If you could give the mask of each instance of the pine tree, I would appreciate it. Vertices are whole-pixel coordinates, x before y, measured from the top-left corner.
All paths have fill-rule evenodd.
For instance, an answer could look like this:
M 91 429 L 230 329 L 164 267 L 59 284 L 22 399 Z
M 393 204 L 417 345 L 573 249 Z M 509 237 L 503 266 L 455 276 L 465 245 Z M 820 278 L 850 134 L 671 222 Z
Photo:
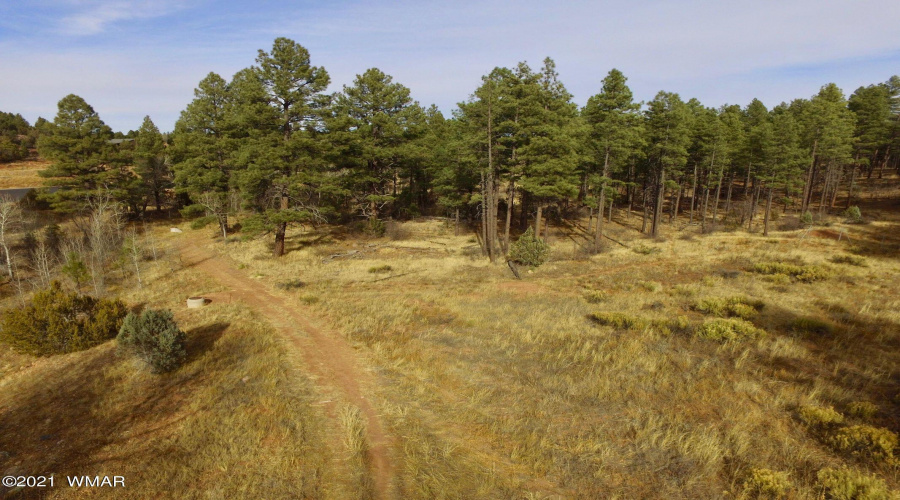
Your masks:
M 546 204 L 576 195 L 578 188 L 576 169 L 579 160 L 577 156 L 574 127 L 577 108 L 571 101 L 571 96 L 559 80 L 553 60 L 547 57 L 537 82 L 540 90 L 535 93 L 537 98 L 532 107 L 524 112 L 529 116 L 524 133 L 528 135 L 528 143 L 517 153 L 523 157 L 524 168 L 521 184 L 522 189 L 531 195 L 537 204 L 535 227 L 535 237 L 541 239 L 542 209 Z
M 146 116 L 137 132 L 134 154 L 135 172 L 143 184 L 143 188 L 148 196 L 152 198 L 157 211 L 161 210 L 163 201 L 166 191 L 172 187 L 172 173 L 165 154 L 165 143 L 162 135 L 149 116 Z
M 634 102 L 631 90 L 626 84 L 627 79 L 618 69 L 612 69 L 603 81 L 602 89 L 600 93 L 590 97 L 582 113 L 590 129 L 588 137 L 592 168 L 590 172 L 597 196 L 598 214 L 597 229 L 595 233 L 595 246 L 599 247 L 602 241 L 603 215 L 605 204 L 607 187 L 613 175 L 622 171 L 636 150 L 642 146 L 642 122 L 640 114 L 640 104 Z
M 234 169 L 233 144 L 228 135 L 228 114 L 233 98 L 226 81 L 216 73 L 210 73 L 199 84 L 194 92 L 195 98 L 182 113 L 175 126 L 172 151 L 176 191 L 190 196 L 195 203 L 190 208 L 197 210 L 205 210 L 208 214 L 217 218 L 224 239 L 227 234 L 229 207 L 229 194 L 233 184 L 232 175 Z
M 799 116 L 805 145 L 810 151 L 811 161 L 808 171 L 802 199 L 801 212 L 805 213 L 811 204 L 815 187 L 820 176 L 823 184 L 820 199 L 820 211 L 824 210 L 825 199 L 830 189 L 836 189 L 844 166 L 851 160 L 853 150 L 855 117 L 848 107 L 842 92 L 835 84 L 831 83 L 822 87 L 819 93 L 808 101 L 795 101 L 794 108 Z
M 91 106 L 78 96 L 71 94 L 59 101 L 57 114 L 53 122 L 42 127 L 44 132 L 37 143 L 40 155 L 52 162 L 51 166 L 39 174 L 50 179 L 49 184 L 61 188 L 47 198 L 55 209 L 63 211 L 74 211 L 82 208 L 89 199 L 105 189 L 112 189 L 118 185 L 115 172 L 110 169 L 108 162 L 111 155 L 111 149 L 108 142 L 113 136 L 111 129 L 103 122 Z
M 421 126 L 425 119 L 423 110 L 410 96 L 410 90 L 376 68 L 371 68 L 361 75 L 357 75 L 352 86 L 344 86 L 343 92 L 335 96 L 333 115 L 328 127 L 335 145 L 335 158 L 338 163 L 349 170 L 348 187 L 353 194 L 355 205 L 362 213 L 371 219 L 376 219 L 386 210 L 393 206 L 400 188 L 400 173 L 415 154 L 413 142 L 422 131 Z
M 501 167 L 501 158 L 505 158 L 506 148 L 501 141 L 503 136 L 501 124 L 508 121 L 508 114 L 512 100 L 510 94 L 511 83 L 514 79 L 513 72 L 505 68 L 495 68 L 490 74 L 482 77 L 482 84 L 465 103 L 460 103 L 458 116 L 469 146 L 475 156 L 480 179 L 480 195 L 476 200 L 480 203 L 482 248 L 492 263 L 499 257 L 501 247 L 497 230 L 498 198 Z
M 661 221 L 667 174 L 678 172 L 686 165 L 690 140 L 690 116 L 687 107 L 677 94 L 661 91 L 649 104 L 646 114 L 646 122 L 648 137 L 648 158 L 654 194 L 652 223 L 650 235 L 654 237 L 658 235 L 659 224 Z
M 315 217 L 316 209 L 308 203 L 310 190 L 315 191 L 315 173 L 322 168 L 322 146 L 320 138 L 324 118 L 323 113 L 329 102 L 324 92 L 331 80 L 324 68 L 311 65 L 309 52 L 302 46 L 286 38 L 277 38 L 270 53 L 260 50 L 252 72 L 237 75 L 232 84 L 238 104 L 234 111 L 243 125 L 238 129 L 246 134 L 241 141 L 243 159 L 248 173 L 243 177 L 243 186 L 258 212 L 257 220 L 262 228 L 273 231 L 275 235 L 273 255 L 278 257 L 284 254 L 286 232 L 289 224 L 307 221 Z M 272 132 L 280 131 L 281 141 L 275 142 Z M 254 123 L 256 127 L 248 127 L 248 122 Z

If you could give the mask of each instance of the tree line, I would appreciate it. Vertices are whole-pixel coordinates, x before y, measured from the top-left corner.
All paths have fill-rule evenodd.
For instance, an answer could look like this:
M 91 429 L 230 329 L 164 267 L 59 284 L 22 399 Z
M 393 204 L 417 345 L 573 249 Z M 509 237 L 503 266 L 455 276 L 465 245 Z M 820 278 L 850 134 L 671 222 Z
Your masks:
M 484 254 L 493 261 L 509 251 L 511 232 L 531 226 L 539 239 L 549 216 L 577 224 L 576 214 L 588 211 L 594 249 L 603 244 L 604 226 L 615 204 L 643 212 L 642 231 L 656 237 L 662 224 L 682 215 L 708 229 L 727 219 L 750 226 L 760 218 L 767 234 L 773 204 L 823 214 L 844 194 L 849 208 L 860 176 L 882 176 L 886 170 L 900 169 L 900 77 L 857 89 L 848 99 L 835 84 L 824 85 L 816 95 L 767 109 L 761 101 L 712 108 L 663 90 L 647 103 L 635 101 L 624 74 L 614 68 L 582 109 L 574 103 L 549 57 L 537 71 L 524 62 L 513 68 L 494 68 L 475 91 L 446 118 L 435 106 L 425 108 L 412 99 L 409 89 L 375 67 L 367 70 L 336 94 L 325 93 L 331 79 L 324 68 L 312 65 L 308 50 L 290 39 L 277 38 L 269 52 L 259 50 L 255 64 L 236 73 L 229 81 L 212 72 L 199 83 L 171 133 L 162 134 L 148 116 L 138 130 L 116 135 L 84 100 L 72 94 L 62 99 L 54 121 L 36 124 L 38 152 L 53 163 L 43 174 L 58 190 L 43 195 L 56 211 L 76 211 L 101 194 L 122 203 L 133 217 L 153 209 L 178 208 L 184 215 L 203 215 L 217 222 L 224 237 L 229 231 L 229 217 L 243 212 L 242 230 L 272 236 L 274 256 L 283 255 L 286 232 L 292 225 L 358 220 L 376 232 L 384 219 L 439 213 L 477 223 Z

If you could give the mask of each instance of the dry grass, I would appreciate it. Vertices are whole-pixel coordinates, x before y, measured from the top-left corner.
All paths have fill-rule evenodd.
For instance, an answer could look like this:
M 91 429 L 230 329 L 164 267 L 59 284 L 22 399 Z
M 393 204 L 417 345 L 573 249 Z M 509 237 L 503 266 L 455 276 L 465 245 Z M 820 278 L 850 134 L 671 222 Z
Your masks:
M 900 348 L 900 265 L 878 233 L 897 235 L 898 220 L 885 217 L 866 225 L 843 225 L 851 240 L 807 235 L 802 231 L 771 231 L 767 238 L 738 231 L 700 235 L 697 226 L 667 225 L 660 240 L 647 240 L 634 229 L 640 221 L 620 214 L 608 233 L 630 247 L 612 246 L 589 258 L 578 252 L 578 230 L 548 230 L 554 248 L 552 261 L 515 280 L 506 267 L 487 264 L 469 235 L 458 236 L 436 221 L 407 223 L 393 229 L 394 238 L 359 239 L 336 227 L 291 234 L 285 258 L 271 259 L 268 240 L 210 242 L 251 277 L 273 283 L 304 283 L 280 292 L 354 342 L 380 384 L 370 395 L 395 441 L 396 488 L 401 498 L 747 498 L 784 493 L 791 498 L 818 498 L 824 488 L 833 493 L 855 481 L 880 490 L 900 487 L 893 433 L 900 429 Z M 266 492 L 266 496 L 303 496 L 302 487 L 319 487 L 307 496 L 358 497 L 366 492 L 364 431 L 358 409 L 343 406 L 327 423 L 299 366 L 258 319 L 237 304 L 214 304 L 178 318 L 191 329 L 224 322 L 230 324 L 177 375 L 179 383 L 160 388 L 153 379 L 114 357 L 109 346 L 8 371 L 0 386 L 5 425 L 16 394 L 40 395 L 38 382 L 67 374 L 101 376 L 95 388 L 74 405 L 73 423 L 104 414 L 100 424 L 134 415 L 139 424 L 111 426 L 116 445 L 77 441 L 96 470 L 114 464 L 132 472 L 150 468 L 149 476 L 213 498 Z M 215 291 L 183 269 L 167 279 L 165 289 L 134 294 L 131 300 L 177 307 L 170 296 Z M 694 334 L 712 322 L 724 322 L 750 334 L 741 342 L 713 342 Z M 810 426 L 820 408 L 847 408 L 848 422 Z M 829 264 L 832 255 L 861 252 L 868 267 Z M 32 457 L 47 453 L 40 443 L 41 425 L 32 425 Z M 186 477 L 200 469 L 203 474 L 193 491 Z M 877 412 L 855 410 L 863 400 L 877 407 Z M 153 440 L 121 433 L 137 427 Z M 156 395 L 153 403 L 142 403 L 137 395 Z M 48 414 L 26 416 L 40 423 Z M 136 492 L 151 492 L 149 480 Z M 822 331 L 811 318 L 831 327 Z M 301 422 L 284 429 L 283 420 Z
M 0 381 L 0 428 L 18 431 L 0 433 L 0 468 L 5 474 L 56 474 L 58 485 L 62 475 L 120 475 L 125 477 L 127 490 L 97 490 L 57 488 L 49 496 L 65 498 L 87 495 L 114 498 L 229 498 L 263 496 L 270 498 L 355 498 L 357 490 L 342 477 L 345 470 L 327 441 L 330 430 L 320 400 L 300 366 L 267 323 L 245 307 L 218 299 L 199 311 L 184 309 L 185 296 L 217 292 L 217 287 L 198 273 L 175 262 L 149 263 L 145 273 L 146 288 L 124 292 L 128 303 L 142 306 L 171 308 L 188 337 L 186 365 L 169 375 L 154 375 L 133 359 L 117 355 L 114 341 L 84 352 L 39 359 L 17 357 L 20 369 L 5 370 Z M 4 352 L 4 362 L 12 356 Z
M 814 237 L 800 238 L 802 231 L 772 231 L 767 238 L 737 232 L 676 239 L 674 231 L 659 241 L 644 243 L 635 230 L 613 225 L 611 236 L 653 251 L 615 247 L 588 259 L 567 258 L 565 234 L 553 234 L 556 259 L 516 282 L 505 268 L 483 262 L 466 236 L 455 237 L 436 222 L 404 224 L 411 240 L 356 240 L 328 230 L 292 237 L 289 254 L 279 262 L 268 258 L 268 240 L 234 244 L 225 250 L 236 263 L 261 276 L 290 276 L 305 280 L 304 293 L 317 296 L 314 310 L 361 347 L 382 377 L 383 412 L 402 445 L 401 490 L 405 498 L 523 496 L 545 497 L 698 498 L 740 494 L 752 470 L 771 470 L 790 477 L 792 496 L 813 499 L 821 490 L 816 474 L 821 468 L 860 463 L 851 453 L 841 453 L 811 434 L 797 419 L 797 407 L 812 404 L 843 406 L 864 399 L 886 409 L 875 418 L 879 426 L 897 430 L 900 407 L 895 400 L 900 293 L 897 261 L 877 256 L 867 257 L 868 267 L 828 266 L 829 257 L 854 243 Z M 743 317 L 755 340 L 721 344 L 679 333 L 703 325 L 705 314 Z M 827 336 L 798 336 L 794 327 L 807 317 L 820 317 L 837 327 Z M 787 280 L 771 280 L 764 274 L 746 272 L 757 264 L 783 263 Z M 862 463 L 896 488 L 899 479 L 894 468 Z M 387 281 L 368 269 L 389 265 L 394 271 Z M 608 318 L 610 327 L 592 323 L 591 318 Z M 851 236 L 869 226 L 846 227 Z M 355 250 L 352 256 L 328 259 Z
M 21 188 L 30 188 L 43 186 L 46 179 L 39 176 L 39 172 L 47 168 L 51 162 L 40 160 L 30 160 L 20 162 L 0 163 L 0 189 Z

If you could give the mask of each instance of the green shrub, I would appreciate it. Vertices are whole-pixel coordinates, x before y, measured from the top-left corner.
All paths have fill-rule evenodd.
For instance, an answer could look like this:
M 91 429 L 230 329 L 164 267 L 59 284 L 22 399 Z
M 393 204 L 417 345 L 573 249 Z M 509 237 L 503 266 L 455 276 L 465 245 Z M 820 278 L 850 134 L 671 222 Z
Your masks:
M 28 305 L 7 311 L 0 320 L 0 339 L 18 352 L 41 356 L 73 352 L 90 348 L 114 337 L 122 323 L 127 311 L 125 304 L 118 300 L 107 300 L 65 291 L 58 282 L 53 282 L 49 289 L 36 293 Z
M 197 230 L 202 229 L 213 223 L 217 223 L 218 220 L 216 216 L 212 215 L 210 216 L 204 216 L 193 220 L 190 225 L 191 229 Z
M 799 219 L 800 223 L 804 226 L 811 226 L 813 223 L 813 216 L 811 212 L 807 211 L 801 215 Z
M 840 255 L 838 256 L 834 256 L 829 259 L 831 262 L 839 264 L 846 264 L 861 267 L 867 267 L 866 261 L 863 257 L 852 255 Z
M 751 470 L 749 475 L 743 484 L 743 496 L 752 496 L 756 498 L 782 498 L 791 487 L 791 483 L 788 477 L 789 473 L 762 468 L 755 468 Z
M 817 318 L 807 317 L 801 317 L 796 319 L 792 323 L 792 327 L 794 331 L 805 333 L 809 333 L 821 335 L 829 335 L 835 332 L 835 326 L 831 323 Z
M 805 266 L 776 262 L 770 262 L 766 263 L 756 263 L 749 269 L 753 272 L 766 275 L 772 275 L 781 274 L 789 276 L 795 280 L 807 283 L 826 279 L 830 277 L 830 273 L 826 269 L 816 266 Z
M 844 416 L 829 406 L 827 407 L 811 406 L 807 405 L 800 407 L 799 412 L 800 419 L 808 426 L 814 429 L 818 430 L 830 428 L 840 425 L 844 422 Z
M 651 247 L 643 244 L 639 244 L 631 249 L 635 252 L 644 255 L 648 255 L 661 252 L 661 249 L 657 247 Z
M 175 370 L 183 363 L 186 357 L 185 344 L 185 333 L 178 328 L 171 311 L 148 309 L 139 314 L 129 313 L 125 318 L 117 337 L 118 346 L 121 351 L 135 355 L 149 365 L 154 373 L 163 373 Z
M 608 295 L 606 292 L 599 290 L 587 290 L 583 293 L 583 297 L 585 301 L 591 304 L 595 304 L 600 303 L 608 299 Z
M 662 284 L 658 282 L 652 281 L 638 281 L 638 285 L 650 292 L 659 292 L 662 288 Z
M 610 326 L 617 329 L 634 330 L 643 330 L 650 326 L 649 322 L 642 318 L 631 316 L 622 313 L 610 312 L 598 312 L 588 315 L 591 320 L 601 325 Z
M 389 265 L 379 265 L 381 266 L 376 266 L 372 267 L 367 271 L 370 273 L 381 273 L 390 272 L 394 269 Z
M 306 283 L 301 280 L 297 279 L 292 279 L 287 281 L 283 282 L 276 283 L 276 287 L 283 290 L 292 290 L 302 288 L 306 286 Z
M 764 331 L 756 327 L 751 323 L 742 319 L 734 318 L 717 318 L 707 320 L 697 329 L 696 334 L 699 338 L 724 342 L 749 340 L 757 338 L 764 335 Z
M 61 269 L 62 274 L 70 279 L 74 284 L 76 288 L 81 286 L 81 284 L 86 282 L 90 277 L 90 273 L 87 267 L 77 252 L 69 252 L 66 256 L 65 262 Z
M 878 411 L 877 405 L 867 401 L 858 401 L 856 402 L 851 402 L 848 406 L 848 413 L 855 417 L 863 419 L 870 419 L 876 415 Z
M 537 267 L 545 263 L 549 257 L 550 247 L 544 240 L 535 237 L 532 228 L 528 228 L 511 246 L 509 252 L 508 259 L 519 264 L 528 266 Z
M 703 313 L 720 317 L 736 317 L 747 320 L 757 315 L 758 311 L 764 307 L 764 303 L 756 300 L 752 300 L 742 297 L 731 297 L 727 298 L 709 298 L 701 300 L 694 305 L 694 309 Z
M 864 221 L 862 217 L 861 212 L 858 206 L 851 206 L 844 212 L 844 216 L 847 218 L 847 222 L 852 223 L 860 223 Z
M 865 425 L 855 425 L 838 429 L 828 434 L 825 438 L 826 443 L 837 451 L 849 454 L 856 457 L 872 459 L 893 464 L 895 462 L 894 451 L 898 444 L 898 438 L 896 434 L 886 429 Z
M 305 296 L 301 296 L 299 300 L 303 303 L 307 305 L 311 305 L 316 303 L 320 300 L 317 296 L 313 295 L 303 295 Z
M 856 470 L 844 466 L 839 469 L 827 468 L 821 469 L 817 475 L 818 481 L 824 490 L 827 499 L 834 500 L 889 500 L 892 496 L 884 481 L 879 479 L 874 475 L 868 475 Z
M 386 226 L 384 221 L 374 218 L 369 218 L 364 228 L 364 232 L 369 235 L 375 237 L 381 237 L 385 235 L 386 230 Z

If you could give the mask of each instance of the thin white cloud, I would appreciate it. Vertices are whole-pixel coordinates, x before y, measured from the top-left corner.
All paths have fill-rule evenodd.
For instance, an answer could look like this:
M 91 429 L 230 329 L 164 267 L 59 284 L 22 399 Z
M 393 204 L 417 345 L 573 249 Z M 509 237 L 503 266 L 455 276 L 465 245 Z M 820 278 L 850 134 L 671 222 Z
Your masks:
M 58 22 L 58 31 L 62 34 L 80 36 L 96 35 L 105 31 L 110 25 L 122 21 L 160 17 L 168 15 L 185 7 L 185 2 L 181 2 L 161 0 L 139 0 L 135 1 L 117 0 L 85 0 L 74 2 L 75 12 L 61 18 Z

